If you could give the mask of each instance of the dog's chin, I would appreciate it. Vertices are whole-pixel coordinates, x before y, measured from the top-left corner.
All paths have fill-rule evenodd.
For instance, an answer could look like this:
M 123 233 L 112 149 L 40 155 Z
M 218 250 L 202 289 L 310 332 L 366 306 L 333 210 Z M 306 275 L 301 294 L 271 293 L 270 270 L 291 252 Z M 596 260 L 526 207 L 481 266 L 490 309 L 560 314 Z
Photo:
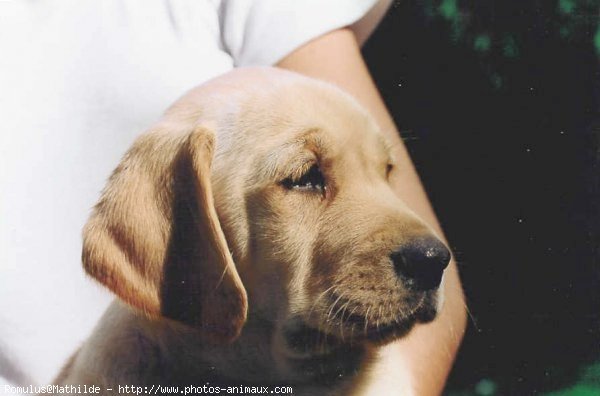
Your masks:
M 336 335 L 330 334 L 310 326 L 298 316 L 288 320 L 284 326 L 283 333 L 285 344 L 284 352 L 288 365 L 296 374 L 299 378 L 324 385 L 331 385 L 356 373 L 365 354 L 365 345 L 361 342 L 345 342 Z
M 287 362 L 294 370 L 305 377 L 318 382 L 327 382 L 336 381 L 347 377 L 357 371 L 365 354 L 367 344 L 378 346 L 387 344 L 404 336 L 413 328 L 416 323 L 425 323 L 433 321 L 437 314 L 437 300 L 433 294 L 419 298 L 412 309 L 396 320 L 387 323 L 381 322 L 374 322 L 363 316 L 354 314 L 343 318 L 343 323 L 331 323 L 327 326 L 312 325 L 300 316 L 296 316 L 288 320 L 283 328 Z
M 427 323 L 433 321 L 437 315 L 437 308 L 435 302 L 423 302 L 408 315 L 399 320 L 388 323 L 378 323 L 375 325 L 367 326 L 364 335 L 364 340 L 378 346 L 382 346 L 403 337 L 407 335 L 414 326 L 418 323 Z
M 411 307 L 406 307 L 403 313 L 393 320 L 389 321 L 368 319 L 364 316 L 354 314 L 344 318 L 344 324 L 352 329 L 361 329 L 353 335 L 353 341 L 358 342 L 369 343 L 376 346 L 381 346 L 394 341 L 407 335 L 414 326 L 418 323 L 427 323 L 433 321 L 437 315 L 437 299 L 435 294 L 425 294 L 416 298 Z

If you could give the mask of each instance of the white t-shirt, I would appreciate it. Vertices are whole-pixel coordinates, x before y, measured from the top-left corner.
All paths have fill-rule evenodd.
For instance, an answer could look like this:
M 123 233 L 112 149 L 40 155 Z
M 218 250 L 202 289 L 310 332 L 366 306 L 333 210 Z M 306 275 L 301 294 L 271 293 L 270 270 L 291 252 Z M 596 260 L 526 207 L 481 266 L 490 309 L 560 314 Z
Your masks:
M 58 2 L 42 0 L 0 0 L 0 384 L 45 384 L 50 382 L 66 360 L 85 339 L 113 296 L 85 276 L 80 266 L 81 230 L 108 176 L 134 138 L 152 124 L 172 102 L 192 87 L 238 66 L 273 64 L 302 44 L 324 33 L 343 26 L 352 26 L 361 40 L 365 39 L 388 6 L 376 0 L 187 0 L 169 1 L 147 0 L 65 0 Z

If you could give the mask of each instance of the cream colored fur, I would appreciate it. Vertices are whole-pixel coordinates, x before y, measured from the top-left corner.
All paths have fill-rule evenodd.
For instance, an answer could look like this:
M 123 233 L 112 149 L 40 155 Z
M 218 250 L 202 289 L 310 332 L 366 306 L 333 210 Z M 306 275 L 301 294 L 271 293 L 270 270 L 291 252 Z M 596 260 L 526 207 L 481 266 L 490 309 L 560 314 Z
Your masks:
M 240 69 L 193 89 L 173 105 L 158 123 L 138 139 L 112 175 L 84 230 L 83 263 L 86 271 L 118 296 L 90 337 L 68 363 L 55 381 L 60 384 L 94 384 L 113 389 L 119 384 L 152 385 L 254 384 L 294 386 L 294 394 L 348 394 L 369 370 L 369 358 L 378 345 L 403 335 L 415 321 L 415 312 L 424 308 L 436 310 L 436 293 L 414 295 L 395 274 L 388 256 L 394 248 L 417 236 L 433 233 L 392 191 L 386 176 L 394 162 L 387 144 L 371 117 L 351 97 L 329 85 L 274 68 Z M 326 180 L 325 189 L 290 186 L 289 180 L 297 180 L 316 164 Z M 289 329 L 297 329 L 296 322 L 315 331 L 316 339 L 296 339 L 297 345 L 290 347 Z M 365 334 L 391 323 L 399 329 L 381 342 L 368 341 Z M 349 317 L 364 317 L 365 323 L 348 322 Z M 356 357 L 356 367 L 340 367 Z

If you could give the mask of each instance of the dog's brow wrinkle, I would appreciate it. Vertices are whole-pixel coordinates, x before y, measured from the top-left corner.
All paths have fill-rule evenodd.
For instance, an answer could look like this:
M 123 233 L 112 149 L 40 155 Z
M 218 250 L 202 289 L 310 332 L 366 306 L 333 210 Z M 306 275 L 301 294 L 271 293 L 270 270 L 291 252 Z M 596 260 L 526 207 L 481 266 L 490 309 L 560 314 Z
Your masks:
M 298 137 L 292 144 L 299 145 L 303 148 L 307 148 L 312 150 L 318 157 L 322 156 L 327 146 L 322 138 L 322 130 L 316 127 L 303 131 Z

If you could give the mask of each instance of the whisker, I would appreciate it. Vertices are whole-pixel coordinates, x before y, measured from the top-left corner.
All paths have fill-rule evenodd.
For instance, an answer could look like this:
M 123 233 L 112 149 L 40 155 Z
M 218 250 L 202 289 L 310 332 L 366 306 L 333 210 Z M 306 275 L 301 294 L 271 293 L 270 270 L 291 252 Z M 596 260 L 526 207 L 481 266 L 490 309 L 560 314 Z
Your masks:
M 339 324 L 340 328 L 340 332 L 342 340 L 343 342 L 344 340 L 344 323 L 343 314 L 344 312 L 351 302 L 352 301 L 347 301 L 346 303 L 342 305 L 340 309 L 335 313 L 332 319 L 335 319 L 337 315 L 341 310 L 342 314 L 340 317 L 340 322 Z
M 328 312 L 326 317 L 326 321 L 328 322 L 332 320 L 331 315 L 333 311 L 333 310 L 338 302 L 342 297 L 344 295 L 343 291 L 342 293 L 340 293 L 337 299 L 331 305 L 331 307 Z
M 369 317 L 369 312 L 371 308 L 369 305 L 365 314 L 364 335 L 365 334 L 366 336 L 367 332 Z
M 357 304 L 351 312 L 350 311 L 349 317 L 351 317 L 359 306 Z
M 223 281 L 228 269 L 225 267 L 219 279 L 219 280 L 216 285 L 214 290 L 217 290 L 219 288 Z
M 343 304 L 341 306 L 336 312 L 333 316 L 332 319 L 335 319 L 340 311 L 349 305 L 351 302 L 352 301 L 348 300 Z
M 469 308 L 469 306 L 466 301 L 466 296 L 462 303 L 466 311 L 469 319 L 478 333 L 482 331 L 481 330 L 477 323 L 477 320 Z M 459 287 L 453 285 L 454 287 L 448 285 L 443 286 L 448 289 L 459 293 L 463 293 L 462 289 Z
M 324 298 L 328 292 L 335 288 L 334 294 L 337 290 L 337 285 L 334 284 L 321 293 L 319 295 L 311 305 L 311 306 L 307 314 L 308 317 L 310 317 L 322 298 Z
M 481 330 L 477 324 L 477 322 L 474 316 L 466 303 L 463 303 L 464 307 L 476 331 L 480 334 Z

